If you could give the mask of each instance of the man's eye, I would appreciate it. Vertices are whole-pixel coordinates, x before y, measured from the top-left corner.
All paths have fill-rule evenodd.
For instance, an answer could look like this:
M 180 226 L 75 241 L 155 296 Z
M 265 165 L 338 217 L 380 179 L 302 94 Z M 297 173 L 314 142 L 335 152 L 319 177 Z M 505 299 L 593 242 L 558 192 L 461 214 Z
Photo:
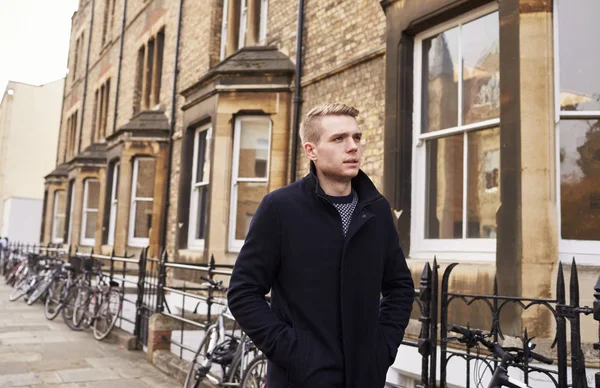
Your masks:
M 334 138 L 334 141 L 341 141 L 342 139 L 342 137 L 338 137 Z

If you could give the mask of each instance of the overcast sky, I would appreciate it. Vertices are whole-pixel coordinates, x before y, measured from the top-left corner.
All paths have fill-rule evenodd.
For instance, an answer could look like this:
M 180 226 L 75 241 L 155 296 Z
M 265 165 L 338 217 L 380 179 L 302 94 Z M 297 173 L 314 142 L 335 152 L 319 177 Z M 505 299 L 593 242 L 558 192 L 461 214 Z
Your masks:
M 71 18 L 78 5 L 78 0 L 0 0 L 0 94 L 4 92 L 8 81 L 17 81 L 37 85 L 53 81 L 65 76 L 67 69 L 67 59 L 71 25 Z

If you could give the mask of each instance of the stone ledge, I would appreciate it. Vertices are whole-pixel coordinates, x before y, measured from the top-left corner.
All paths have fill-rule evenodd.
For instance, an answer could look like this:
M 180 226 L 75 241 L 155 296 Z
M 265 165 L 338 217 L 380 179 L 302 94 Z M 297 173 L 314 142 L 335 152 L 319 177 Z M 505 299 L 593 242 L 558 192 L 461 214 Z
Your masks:
M 102 341 L 107 343 L 116 344 L 128 350 L 129 351 L 140 350 L 136 340 L 135 336 L 119 328 L 114 327 L 106 338 Z
M 168 350 L 156 350 L 153 354 L 152 364 L 158 369 L 169 376 L 174 378 L 184 385 L 184 383 L 190 366 L 190 362 L 181 359 Z M 208 381 L 203 381 L 198 388 L 217 388 Z

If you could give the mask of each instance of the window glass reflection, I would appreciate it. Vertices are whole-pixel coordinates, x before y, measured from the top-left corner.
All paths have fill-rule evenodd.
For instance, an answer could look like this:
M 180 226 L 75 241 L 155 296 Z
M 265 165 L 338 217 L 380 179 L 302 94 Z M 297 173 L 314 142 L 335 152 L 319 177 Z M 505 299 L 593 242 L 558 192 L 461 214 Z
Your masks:
M 560 96 L 561 110 L 570 111 L 579 111 L 600 110 L 600 58 L 600 52 L 597 48 L 597 42 L 600 35 L 600 23 L 598 23 L 598 15 L 600 15 L 600 0 L 578 0 L 574 2 L 570 0 L 560 0 L 558 11 L 559 54 L 560 77 Z

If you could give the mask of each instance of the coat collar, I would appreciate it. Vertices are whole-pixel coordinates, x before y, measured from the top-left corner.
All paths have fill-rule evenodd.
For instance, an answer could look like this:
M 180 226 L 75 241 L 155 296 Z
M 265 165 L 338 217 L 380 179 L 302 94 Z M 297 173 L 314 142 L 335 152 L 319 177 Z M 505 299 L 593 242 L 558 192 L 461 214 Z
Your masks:
M 361 169 L 358 174 L 353 180 L 352 178 L 352 186 L 358 194 L 359 202 L 364 204 L 372 202 L 381 198 L 382 196 L 370 179 Z M 315 164 L 310 160 L 310 172 L 305 178 L 309 189 L 319 195 L 325 195 L 325 194 L 320 185 L 317 176 Z

